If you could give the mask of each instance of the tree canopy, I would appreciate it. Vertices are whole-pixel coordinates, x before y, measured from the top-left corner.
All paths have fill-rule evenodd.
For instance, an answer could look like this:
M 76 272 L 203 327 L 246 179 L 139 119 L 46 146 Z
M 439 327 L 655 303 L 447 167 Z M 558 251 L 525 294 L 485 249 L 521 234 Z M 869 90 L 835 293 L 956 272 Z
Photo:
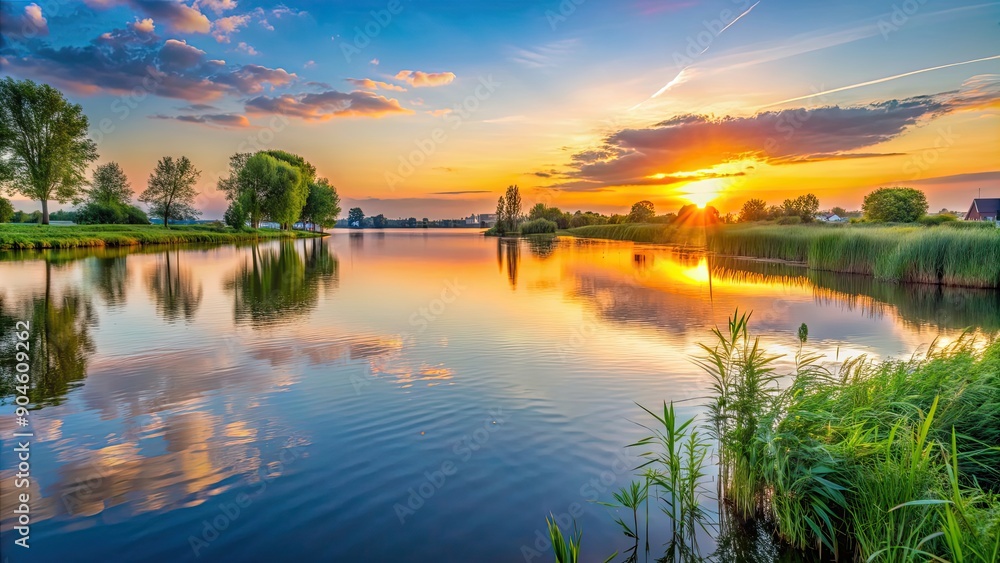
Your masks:
M 363 227 L 365 215 L 360 207 L 350 208 L 348 215 L 348 226 L 358 228 Z
M 301 212 L 301 220 L 304 224 L 308 223 L 323 228 L 333 228 L 341 212 L 340 199 L 336 190 L 325 177 L 309 184 L 309 192 L 306 203 Z
M 109 162 L 96 167 L 90 189 L 86 189 L 87 201 L 107 205 L 130 205 L 134 194 L 129 181 L 119 164 L 115 162 Z
M 862 209 L 866 220 L 873 222 L 915 222 L 925 215 L 928 209 L 928 203 L 925 195 L 922 191 L 910 188 L 898 187 L 881 188 L 872 192 L 865 197 Z
M 98 157 L 95 143 L 87 136 L 88 120 L 79 104 L 70 104 L 59 91 L 45 84 L 38 84 L 30 80 L 17 81 L 9 77 L 0 81 L 0 187 L 42 202 L 42 224 L 49 224 L 48 201 L 53 199 L 61 203 L 77 200 L 86 181 L 85 174 L 88 165 Z
M 649 222 L 655 215 L 655 209 L 653 203 L 647 200 L 634 203 L 628 216 L 628 222 L 639 223 Z
M 10 222 L 13 218 L 15 212 L 13 207 L 10 201 L 0 196 L 0 223 L 6 223 Z

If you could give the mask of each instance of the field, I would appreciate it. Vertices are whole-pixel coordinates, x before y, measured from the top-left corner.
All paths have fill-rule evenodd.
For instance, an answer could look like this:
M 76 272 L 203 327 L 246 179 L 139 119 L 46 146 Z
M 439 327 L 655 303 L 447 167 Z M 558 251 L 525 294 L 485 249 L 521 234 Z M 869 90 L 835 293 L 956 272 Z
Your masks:
M 282 231 L 263 229 L 243 231 L 211 226 L 178 226 L 167 229 L 161 226 L 149 225 L 131 225 L 57 226 L 2 224 L 0 228 L 0 250 L 93 247 L 117 247 L 164 244 L 199 243 L 232 243 L 266 239 L 289 238 L 307 238 L 321 236 L 323 234 L 301 231 Z

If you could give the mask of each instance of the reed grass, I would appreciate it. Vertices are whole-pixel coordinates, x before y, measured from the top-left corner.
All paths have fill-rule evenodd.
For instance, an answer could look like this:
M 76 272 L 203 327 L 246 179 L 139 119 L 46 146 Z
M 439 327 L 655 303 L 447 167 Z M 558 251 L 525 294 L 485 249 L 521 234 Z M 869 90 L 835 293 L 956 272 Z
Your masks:
M 980 288 L 1000 288 L 1000 228 L 954 228 L 948 223 L 940 227 L 847 225 L 831 226 L 820 225 L 792 227 L 770 226 L 727 226 L 715 230 L 708 239 L 708 248 L 716 254 L 804 262 L 812 269 L 869 275 L 887 282 L 914 282 Z
M 640 243 L 649 243 L 704 246 L 705 240 L 705 230 L 700 227 L 680 227 L 671 225 L 628 223 L 623 224 L 591 225 L 569 229 L 565 232 L 571 235 L 582 238 L 594 238 L 611 240 L 630 241 Z
M 321 236 L 323 234 L 303 231 L 283 231 L 264 229 L 239 231 L 231 228 L 202 225 L 188 226 L 175 226 L 168 229 L 154 225 L 86 225 L 64 226 L 24 225 L 2 224 L 0 228 L 0 250 L 35 249 L 58 249 L 88 247 L 120 247 L 167 244 L 198 243 L 228 243 L 285 238 L 297 238 Z

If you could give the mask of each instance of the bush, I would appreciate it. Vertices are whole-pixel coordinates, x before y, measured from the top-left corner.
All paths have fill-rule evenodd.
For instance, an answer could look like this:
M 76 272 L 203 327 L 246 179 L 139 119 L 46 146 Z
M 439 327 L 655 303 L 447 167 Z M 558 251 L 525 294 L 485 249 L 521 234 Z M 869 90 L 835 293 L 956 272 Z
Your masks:
M 539 218 L 522 224 L 520 228 L 520 232 L 525 235 L 538 234 L 552 234 L 556 232 L 557 228 L 557 224 L 554 222 L 543 218 Z
M 246 229 L 249 218 L 249 216 L 242 204 L 238 200 L 233 202 L 232 202 L 225 212 L 224 217 L 225 224 L 235 229 L 240 230 Z
M 925 215 L 928 209 L 928 204 L 924 193 L 918 190 L 910 188 L 896 187 L 892 188 L 881 188 L 872 192 L 865 197 L 863 207 L 865 219 L 872 222 L 893 222 L 904 223 L 915 222 Z
M 151 224 L 145 212 L 134 206 L 124 206 L 116 204 L 106 204 L 91 202 L 81 207 L 77 213 L 76 220 L 77 224 L 125 224 L 146 225 Z
M 777 223 L 780 225 L 794 225 L 801 224 L 802 220 L 801 216 L 794 215 L 792 216 L 785 216 L 778 219 Z

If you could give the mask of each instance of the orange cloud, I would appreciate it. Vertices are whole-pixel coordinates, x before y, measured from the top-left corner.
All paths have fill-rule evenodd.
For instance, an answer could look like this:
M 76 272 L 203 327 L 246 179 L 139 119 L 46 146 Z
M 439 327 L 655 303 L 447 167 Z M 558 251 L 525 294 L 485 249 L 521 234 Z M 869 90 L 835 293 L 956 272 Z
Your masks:
M 383 97 L 371 92 L 359 91 L 345 93 L 333 90 L 323 92 L 298 95 L 284 95 L 276 97 L 260 96 L 246 102 L 246 111 L 255 114 L 279 114 L 293 116 L 309 121 L 324 121 L 337 117 L 381 117 L 394 114 L 412 114 L 413 111 L 402 107 L 397 100 Z
M 357 87 L 370 90 L 376 90 L 380 88 L 384 90 L 397 91 L 404 92 L 408 90 L 400 86 L 385 82 L 372 80 L 367 78 L 361 79 L 348 78 L 345 80 Z
M 414 87 L 434 87 L 446 85 L 454 81 L 456 75 L 451 72 L 428 73 L 420 71 L 403 70 L 395 75 L 395 79 L 403 81 Z

